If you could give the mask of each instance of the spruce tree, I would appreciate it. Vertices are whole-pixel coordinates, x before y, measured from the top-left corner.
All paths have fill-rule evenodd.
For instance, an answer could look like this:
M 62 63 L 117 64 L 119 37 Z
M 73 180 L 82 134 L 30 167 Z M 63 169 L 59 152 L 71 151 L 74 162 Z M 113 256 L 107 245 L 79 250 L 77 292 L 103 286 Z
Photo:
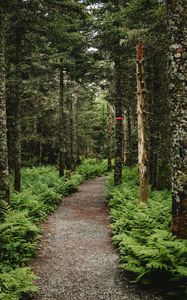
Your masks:
M 187 37 L 187 4 L 185 0 L 180 0 L 178 1 L 172 0 L 167 1 L 168 7 L 168 27 L 170 35 L 169 44 L 170 42 L 170 59 L 169 82 L 169 87 L 171 103 L 172 140 L 172 188 L 173 210 L 172 232 L 179 238 L 187 238 L 187 141 L 186 137 L 187 131 L 187 125 L 186 112 L 187 110 L 186 89 L 187 62 L 186 58 L 187 44 L 186 45 Z

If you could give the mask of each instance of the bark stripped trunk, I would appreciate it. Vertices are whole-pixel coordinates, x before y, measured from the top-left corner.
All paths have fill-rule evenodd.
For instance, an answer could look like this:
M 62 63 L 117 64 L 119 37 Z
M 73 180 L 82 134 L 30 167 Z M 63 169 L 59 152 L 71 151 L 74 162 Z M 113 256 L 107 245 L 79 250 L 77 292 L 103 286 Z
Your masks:
M 144 70 L 143 66 L 144 54 L 144 44 L 140 42 L 137 46 L 136 51 L 136 62 L 137 84 L 137 99 L 138 121 L 138 160 L 139 164 L 140 184 L 140 201 L 142 202 L 147 202 L 148 190 L 148 145 L 147 122 L 147 108 L 146 93 L 144 77 Z
M 187 119 L 186 115 L 187 109 L 187 94 L 186 90 L 187 74 L 187 62 L 186 58 L 187 52 L 187 4 L 186 0 L 173 0 L 168 2 L 168 13 L 169 23 L 168 23 L 170 35 L 170 59 L 169 82 L 171 106 L 172 137 L 172 183 L 173 217 L 172 228 L 173 234 L 180 238 L 187 239 Z
M 124 113 L 123 100 L 123 88 L 124 90 L 123 81 L 123 71 L 122 73 L 123 65 L 123 55 L 118 54 L 120 55 L 119 56 L 115 61 L 115 74 L 116 78 L 115 87 L 116 98 L 115 103 L 115 107 L 116 127 L 116 144 L 115 155 L 114 176 L 114 185 L 120 185 L 122 182 L 122 177 L 123 157 L 123 117 Z
M 111 170 L 112 168 L 112 131 L 113 117 L 112 110 L 111 106 L 107 103 L 107 110 L 108 114 L 107 123 L 107 128 L 108 144 L 107 142 L 108 146 L 108 156 L 107 154 L 108 158 L 108 170 Z
M 64 176 L 65 168 L 65 156 L 64 150 L 65 152 L 64 145 L 64 76 L 63 69 L 61 66 L 60 73 L 60 88 L 59 107 L 59 176 L 62 177 Z
M 6 111 L 5 92 L 5 32 L 4 34 L 5 26 L 5 20 L 3 16 L 3 11 L 0 7 L 0 199 L 2 199 L 8 202 L 9 202 L 9 182 L 8 161 L 7 136 Z
M 18 27 L 16 31 L 16 55 L 15 60 L 16 76 L 16 80 L 15 101 L 15 108 L 14 106 L 15 112 L 15 122 L 14 131 L 15 135 L 14 152 L 14 170 L 15 174 L 14 179 L 14 187 L 15 191 L 20 192 L 21 188 L 21 81 L 21 69 L 20 71 L 21 63 L 21 54 L 22 34 L 21 29 Z

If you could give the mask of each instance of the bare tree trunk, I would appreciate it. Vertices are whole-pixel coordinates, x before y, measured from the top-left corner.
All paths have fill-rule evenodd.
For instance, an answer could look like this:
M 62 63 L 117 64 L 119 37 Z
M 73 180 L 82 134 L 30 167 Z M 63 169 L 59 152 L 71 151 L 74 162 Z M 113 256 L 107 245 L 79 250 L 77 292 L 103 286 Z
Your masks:
M 60 70 L 60 88 L 59 107 L 59 176 L 62 177 L 64 176 L 65 166 L 65 159 L 64 154 L 65 156 L 64 149 L 64 78 L 63 67 L 61 67 Z
M 142 202 L 147 202 L 148 190 L 148 148 L 147 117 L 147 108 L 146 93 L 144 77 L 143 61 L 144 59 L 144 44 L 140 42 L 137 46 L 136 51 L 136 62 L 137 84 L 137 96 L 138 124 L 138 159 L 139 163 L 140 185 L 140 201 Z
M 78 100 L 76 94 L 74 96 L 74 99 L 72 99 L 72 113 L 71 136 L 71 148 L 72 166 L 72 171 L 76 170 L 78 153 L 77 144 L 77 104 Z
M 122 181 L 122 177 L 123 157 L 123 114 L 124 116 L 123 97 L 124 94 L 123 89 L 125 88 L 123 84 L 123 63 L 124 63 L 122 54 L 120 55 L 119 53 L 119 57 L 115 59 L 115 91 L 116 95 L 115 106 L 116 129 L 116 144 L 115 155 L 114 176 L 114 185 L 120 185 Z
M 186 84 L 187 80 L 187 62 L 186 58 L 187 44 L 186 45 L 187 37 L 187 4 L 186 0 L 170 0 L 168 3 L 168 15 L 169 21 L 168 23 L 170 35 L 170 59 L 169 82 L 171 105 L 172 140 L 172 192 L 173 208 L 172 213 L 173 217 L 172 224 L 172 233 L 179 238 L 187 239 L 187 114 L 187 88 Z
M 72 139 L 72 113 L 71 115 L 72 107 L 72 94 L 71 96 L 68 90 L 68 84 L 70 87 L 71 82 L 67 82 L 66 87 L 66 91 L 64 101 L 64 136 L 65 154 L 65 161 L 66 171 L 65 176 L 69 178 L 70 176 L 71 178 L 72 162 L 71 141 Z
M 38 152 L 38 164 L 41 168 L 42 165 L 42 161 L 43 151 L 43 146 L 42 141 L 39 141 L 38 149 L 39 147 Z
M 112 130 L 113 118 L 111 106 L 107 103 L 108 116 L 107 120 L 108 138 L 108 152 L 107 150 L 108 156 L 108 170 L 111 170 L 112 168 Z
M 124 153 L 124 163 L 126 166 L 130 166 L 131 164 L 130 158 L 131 156 L 131 152 L 130 154 L 131 148 L 131 126 L 130 113 L 129 109 L 126 109 L 124 113 L 125 116 L 124 121 L 124 145 L 123 149 Z
M 20 69 L 21 65 L 21 51 L 22 37 L 22 33 L 18 26 L 16 33 L 16 55 L 15 60 L 16 76 L 16 80 L 15 101 L 15 123 L 14 130 L 15 134 L 14 153 L 14 170 L 15 174 L 14 179 L 14 187 L 15 191 L 20 192 L 21 188 L 21 82 L 22 84 L 21 77 L 21 73 Z
M 7 138 L 6 110 L 5 91 L 5 31 L 4 33 L 5 27 L 5 20 L 3 15 L 3 11 L 0 7 L 0 199 L 7 200 L 5 201 L 9 202 L 9 181 L 8 160 Z

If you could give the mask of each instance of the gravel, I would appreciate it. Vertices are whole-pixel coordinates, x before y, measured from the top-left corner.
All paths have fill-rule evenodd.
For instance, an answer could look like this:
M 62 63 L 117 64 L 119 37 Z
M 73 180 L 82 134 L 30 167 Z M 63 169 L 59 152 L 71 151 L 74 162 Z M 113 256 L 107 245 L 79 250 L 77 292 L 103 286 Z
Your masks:
M 40 288 L 39 292 L 31 299 L 40 300 L 141 300 L 163 300 L 161 297 L 156 295 L 152 292 L 139 289 L 128 281 L 118 268 L 118 256 L 111 242 L 111 230 L 109 224 L 109 218 L 104 196 L 105 180 L 104 176 L 86 182 L 81 185 L 78 192 L 65 198 L 54 214 L 50 216 L 44 225 L 43 232 L 43 236 L 40 244 L 37 258 L 31 264 L 32 269 L 41 278 L 36 282 Z

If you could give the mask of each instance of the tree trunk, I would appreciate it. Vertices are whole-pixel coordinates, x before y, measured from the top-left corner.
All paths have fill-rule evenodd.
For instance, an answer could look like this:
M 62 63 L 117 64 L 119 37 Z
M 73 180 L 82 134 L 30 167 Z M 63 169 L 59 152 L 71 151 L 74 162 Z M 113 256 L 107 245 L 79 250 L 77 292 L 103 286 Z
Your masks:
M 131 146 L 131 126 L 130 113 L 129 109 L 126 109 L 124 115 L 125 115 L 124 124 L 124 145 L 123 149 L 124 153 L 124 163 L 126 166 L 130 166 L 131 164 Z
M 76 168 L 77 162 L 77 155 L 78 157 L 77 150 L 77 101 L 78 103 L 77 97 L 78 96 L 74 95 L 74 99 L 72 99 L 72 106 L 71 113 L 72 111 L 71 124 L 71 150 L 72 164 L 71 168 L 73 172 Z
M 144 77 L 143 61 L 144 59 L 144 47 L 143 43 L 139 43 L 137 46 L 136 51 L 136 63 L 137 85 L 137 96 L 138 124 L 138 160 L 139 164 L 140 184 L 140 201 L 142 202 L 147 202 L 148 190 L 148 149 L 147 118 L 147 106 L 146 91 Z
M 120 52 L 118 58 L 116 58 L 115 63 L 115 90 L 116 96 L 115 103 L 115 107 L 116 129 L 116 142 L 115 155 L 114 176 L 114 185 L 120 185 L 122 181 L 122 177 L 123 157 L 123 124 L 124 106 L 123 108 L 124 102 L 124 88 L 125 90 L 124 81 L 124 74 L 123 70 L 124 66 L 124 62 L 123 60 L 124 56 Z
M 149 51 L 148 55 L 152 55 L 152 57 L 149 61 L 145 67 L 149 76 L 146 82 L 146 85 L 149 91 L 148 99 L 149 101 L 149 109 L 148 107 L 149 115 L 149 181 L 153 188 L 159 190 L 166 189 L 166 188 L 170 189 L 171 185 L 170 157 L 171 145 L 171 131 L 170 112 L 168 92 L 168 58 L 167 60 L 168 51 L 165 49 L 157 49 L 153 56 L 152 53 L 152 47 Z M 159 34 L 155 32 L 156 36 Z
M 15 191 L 20 192 L 21 188 L 21 81 L 21 73 L 20 69 L 21 65 L 21 51 L 22 37 L 22 33 L 18 26 L 16 33 L 16 55 L 15 59 L 16 79 L 15 102 L 15 112 L 14 110 L 15 116 L 15 122 L 14 131 L 15 135 L 14 152 L 14 170 L 15 174 L 14 181 L 14 187 Z
M 61 66 L 60 71 L 60 88 L 59 107 L 59 176 L 62 177 L 64 176 L 65 168 L 65 160 L 64 137 L 64 76 L 63 69 Z
M 186 0 L 173 0 L 168 2 L 168 15 L 169 21 L 168 23 L 170 35 L 170 59 L 169 82 L 171 106 L 172 139 L 172 195 L 173 207 L 172 212 L 173 216 L 172 223 L 172 228 L 173 234 L 177 236 L 177 238 L 187 238 L 187 121 L 186 117 L 187 107 L 187 95 L 186 91 L 187 69 L 187 59 L 186 61 L 187 49 L 187 4 Z
M 72 94 L 71 96 L 68 92 L 69 90 L 68 88 L 70 84 L 71 83 L 67 83 L 66 86 L 66 92 L 64 100 L 64 136 L 65 154 L 65 162 L 66 170 L 67 170 L 66 174 L 68 178 L 71 176 L 72 164 L 72 155 L 71 148 L 72 150 L 71 144 L 72 138 L 71 140 L 72 134 L 72 117 L 71 113 L 72 107 Z
M 5 27 L 5 20 L 3 16 L 3 11 L 0 7 L 0 199 L 7 200 L 5 201 L 9 202 L 9 182 L 8 161 L 7 136 L 6 111 L 5 90 L 5 31 L 4 33 Z
M 108 147 L 107 151 L 108 155 L 107 154 L 108 158 L 108 170 L 111 170 L 112 168 L 112 126 L 113 122 L 112 120 L 113 118 L 111 106 L 107 103 L 108 116 L 107 121 L 108 133 L 107 131 L 108 135 Z

